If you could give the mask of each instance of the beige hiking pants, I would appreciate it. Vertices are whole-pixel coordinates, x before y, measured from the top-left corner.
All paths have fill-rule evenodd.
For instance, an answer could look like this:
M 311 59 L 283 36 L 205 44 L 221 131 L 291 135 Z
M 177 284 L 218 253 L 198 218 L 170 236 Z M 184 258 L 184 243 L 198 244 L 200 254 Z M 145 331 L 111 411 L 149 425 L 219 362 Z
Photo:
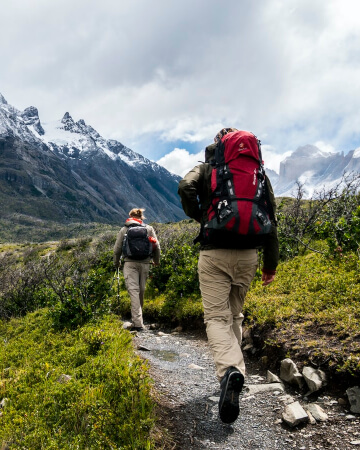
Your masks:
M 242 311 L 246 294 L 256 271 L 258 258 L 256 249 L 213 249 L 200 251 L 198 266 L 199 279 L 204 309 L 204 320 L 209 343 L 215 362 L 217 375 L 220 380 L 230 366 L 237 367 L 245 376 L 245 364 L 241 349 L 243 316 Z
M 149 262 L 145 263 L 136 261 L 126 261 L 124 264 L 123 275 L 124 273 L 125 284 L 131 300 L 131 309 L 132 323 L 134 327 L 143 327 L 142 309 L 143 307 L 144 297 L 146 281 L 149 273 L 150 264 Z

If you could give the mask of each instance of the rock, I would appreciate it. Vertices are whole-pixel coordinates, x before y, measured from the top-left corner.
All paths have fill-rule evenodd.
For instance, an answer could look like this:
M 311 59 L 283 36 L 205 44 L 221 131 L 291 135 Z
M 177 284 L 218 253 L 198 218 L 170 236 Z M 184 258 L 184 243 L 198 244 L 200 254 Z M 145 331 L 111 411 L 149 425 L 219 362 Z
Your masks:
M 191 369 L 198 370 L 205 370 L 205 368 L 192 363 L 192 365 L 191 363 L 188 367 Z
M 65 384 L 63 383 L 67 383 L 73 378 L 70 375 L 62 374 L 57 380 L 58 384 L 59 383 Z
M 310 392 L 315 392 L 322 388 L 326 379 L 326 375 L 323 371 L 319 369 L 315 369 L 311 367 L 305 366 L 302 372 L 303 376 L 307 385 L 308 385 Z
M 354 413 L 360 413 L 360 388 L 356 386 L 357 387 L 350 388 L 346 390 L 346 393 L 348 397 L 350 405 L 350 411 Z
M 250 339 L 251 339 L 251 329 L 247 328 L 244 327 L 243 330 L 242 336 L 243 340 Z
M 251 399 L 255 399 L 255 396 L 253 395 L 246 395 L 247 396 L 243 396 L 241 399 L 241 401 L 246 401 Z
M 136 348 L 138 348 L 138 350 L 147 351 L 152 351 L 150 349 L 144 346 L 140 345 Z
M 182 332 L 183 331 L 183 327 L 181 326 L 176 326 L 178 327 L 174 328 L 173 332 Z
M 253 345 L 252 344 L 248 344 L 244 346 L 243 350 L 246 351 L 253 349 Z
M 356 446 L 360 446 L 360 440 L 355 440 L 357 441 L 351 441 L 350 444 Z
M 155 330 L 159 329 L 160 325 L 159 327 L 159 324 L 155 323 L 151 324 L 150 323 L 149 329 L 151 330 Z
M 132 323 L 128 321 L 123 322 L 123 326 L 122 324 L 123 329 L 128 329 L 132 327 Z
M 286 423 L 291 427 L 295 427 L 301 423 L 305 423 L 309 422 L 309 417 L 305 410 L 302 407 L 298 401 L 286 406 L 285 410 L 282 415 L 282 420 Z
M 265 392 L 276 391 L 284 391 L 284 386 L 280 383 L 271 383 L 269 384 L 262 384 L 248 385 L 246 389 L 247 394 L 251 395 Z
M 165 337 L 165 336 L 169 336 L 169 334 L 159 331 L 158 334 L 158 336 Z
M 316 424 L 316 420 L 315 419 L 309 411 L 306 411 L 309 417 L 309 420 L 310 424 L 314 425 Z
M 356 418 L 356 416 L 348 414 L 348 415 L 345 416 L 345 419 L 348 420 L 355 420 Z
M 278 397 L 280 401 L 281 401 L 285 404 L 287 405 L 293 403 L 294 401 L 293 397 L 287 394 L 284 395 L 279 397 Z
M 300 387 L 302 387 L 304 383 L 304 381 L 303 377 L 301 374 L 298 370 L 294 362 L 290 359 L 286 359 L 281 361 L 280 373 L 280 377 L 282 380 L 292 384 L 294 384 Z
M 6 406 L 9 402 L 10 400 L 7 398 L 3 398 L 0 403 L 0 407 L 1 409 L 6 407 Z
M 339 405 L 344 406 L 346 406 L 348 403 L 346 399 L 342 398 L 338 398 L 338 400 L 337 400 Z
M 314 403 L 309 403 L 311 404 L 306 405 L 305 409 L 313 416 L 315 420 L 320 422 L 324 422 L 328 420 L 328 416 L 325 412 L 318 404 Z
M 211 396 L 213 397 L 209 397 L 209 400 L 216 403 L 217 402 L 219 402 L 220 398 L 221 397 Z
M 268 370 L 267 373 L 267 382 L 270 383 L 281 383 L 281 381 L 279 377 Z

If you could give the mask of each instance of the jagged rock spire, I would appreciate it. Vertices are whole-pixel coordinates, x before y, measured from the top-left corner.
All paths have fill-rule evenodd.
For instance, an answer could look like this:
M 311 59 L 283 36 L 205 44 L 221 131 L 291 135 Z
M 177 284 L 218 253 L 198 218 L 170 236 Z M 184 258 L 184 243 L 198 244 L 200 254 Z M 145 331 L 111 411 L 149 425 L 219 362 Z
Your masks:
M 39 135 L 44 135 L 44 130 L 40 122 L 40 121 L 37 108 L 33 106 L 31 106 L 27 108 L 21 113 L 21 117 L 23 118 L 24 122 L 27 126 L 31 126 L 32 125 Z
M 0 104 L 7 104 L 7 101 L 6 100 L 0 92 Z

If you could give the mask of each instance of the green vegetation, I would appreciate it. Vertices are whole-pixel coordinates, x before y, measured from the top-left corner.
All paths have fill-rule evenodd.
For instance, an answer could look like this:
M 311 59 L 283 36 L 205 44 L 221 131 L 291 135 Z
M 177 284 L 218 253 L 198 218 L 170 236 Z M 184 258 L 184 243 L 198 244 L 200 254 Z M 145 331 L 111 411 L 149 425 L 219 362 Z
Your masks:
M 144 364 L 133 352 L 130 333 L 121 329 L 121 323 L 114 317 L 107 317 L 72 331 L 57 331 L 53 329 L 51 315 L 47 308 L 22 318 L 1 323 L 0 340 L 0 396 L 4 404 L 0 421 L 0 442 L 11 448 L 52 449 L 113 449 L 117 448 L 132 449 L 153 449 L 151 433 L 154 424 L 153 403 L 150 397 L 151 383 Z
M 349 375 L 360 376 L 360 260 L 357 254 L 351 253 L 332 259 L 316 253 L 309 253 L 281 263 L 275 282 L 264 289 L 259 280 L 255 280 L 245 303 L 246 322 L 260 333 L 269 345 L 284 348 L 286 352 L 304 362 L 309 361 L 336 373 L 348 373 Z

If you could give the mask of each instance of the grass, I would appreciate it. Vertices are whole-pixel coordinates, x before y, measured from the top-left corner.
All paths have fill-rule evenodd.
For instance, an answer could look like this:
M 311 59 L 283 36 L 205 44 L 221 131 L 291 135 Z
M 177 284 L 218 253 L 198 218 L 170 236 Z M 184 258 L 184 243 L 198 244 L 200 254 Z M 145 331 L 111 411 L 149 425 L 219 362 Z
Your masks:
M 146 365 L 133 352 L 130 333 L 122 330 L 120 321 L 114 317 L 106 317 L 97 323 L 89 324 L 74 331 L 54 332 L 48 312 L 44 309 L 20 319 L 13 319 L 9 322 L 1 324 L 0 339 L 0 399 L 6 399 L 0 420 L 0 443 L 9 448 L 52 449 L 149 449 L 155 447 L 152 433 L 155 419 L 153 409 L 154 403 L 150 394 L 151 384 Z
M 336 259 L 330 259 L 315 253 L 310 253 L 304 256 L 297 257 L 279 266 L 275 282 L 266 288 L 262 287 L 259 280 L 255 280 L 245 302 L 245 312 L 246 322 L 260 333 L 264 333 L 263 339 L 273 346 L 284 346 L 288 354 L 318 364 L 325 364 L 327 368 L 337 372 L 360 377 L 360 262 L 358 256 L 350 253 Z

